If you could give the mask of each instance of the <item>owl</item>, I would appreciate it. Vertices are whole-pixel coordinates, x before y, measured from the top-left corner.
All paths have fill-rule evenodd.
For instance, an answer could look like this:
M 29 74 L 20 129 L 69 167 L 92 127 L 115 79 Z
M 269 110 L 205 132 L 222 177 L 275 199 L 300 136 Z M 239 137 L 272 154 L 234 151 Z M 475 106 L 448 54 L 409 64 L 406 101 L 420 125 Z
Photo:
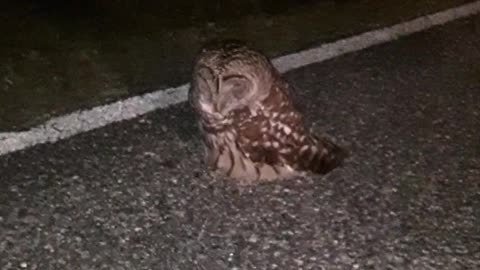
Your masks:
M 308 172 L 324 174 L 339 166 L 346 156 L 346 151 L 327 139 L 319 139 L 308 132 L 304 124 L 302 115 L 295 107 L 291 99 L 291 88 L 265 55 L 242 42 L 234 40 L 208 42 L 199 52 L 194 64 L 191 86 L 189 93 L 189 101 L 198 120 L 200 131 L 205 148 L 208 167 L 229 177 L 248 183 L 258 182 L 303 175 Z

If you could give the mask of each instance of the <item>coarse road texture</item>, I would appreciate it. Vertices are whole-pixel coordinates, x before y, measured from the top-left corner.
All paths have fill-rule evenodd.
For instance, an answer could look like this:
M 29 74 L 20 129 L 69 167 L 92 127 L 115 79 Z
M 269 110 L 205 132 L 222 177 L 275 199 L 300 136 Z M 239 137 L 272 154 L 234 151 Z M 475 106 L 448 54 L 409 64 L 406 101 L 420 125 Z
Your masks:
M 315 131 L 327 133 L 351 149 L 352 155 L 343 167 L 324 177 L 315 176 L 242 188 L 224 179 L 213 179 L 203 168 L 199 137 L 192 114 L 187 105 L 182 104 L 138 118 L 79 135 L 58 143 L 43 145 L 0 157 L 0 269 L 319 269 L 480 269 L 480 17 L 476 16 L 387 44 L 289 72 L 286 76 L 299 90 L 295 93 Z

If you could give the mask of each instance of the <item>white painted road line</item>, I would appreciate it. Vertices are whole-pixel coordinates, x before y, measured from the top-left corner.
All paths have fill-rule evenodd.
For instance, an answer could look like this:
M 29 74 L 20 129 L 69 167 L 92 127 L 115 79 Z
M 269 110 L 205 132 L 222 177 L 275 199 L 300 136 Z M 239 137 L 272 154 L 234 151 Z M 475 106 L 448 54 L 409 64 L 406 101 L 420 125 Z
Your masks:
M 35 145 L 49 142 L 51 143 L 116 122 L 134 118 L 152 111 L 168 107 L 186 101 L 189 85 L 185 84 L 178 87 L 159 90 L 145 95 L 132 97 L 124 100 L 82 111 L 78 111 L 70 114 L 54 118 L 42 124 L 27 131 L 0 133 L 0 155 L 24 149 Z M 274 59 L 273 62 L 278 69 L 283 72 L 311 64 L 321 62 L 344 54 L 361 50 L 376 45 L 384 43 L 449 22 L 476 14 L 480 12 L 480 1 L 475 1 L 461 6 L 433 14 L 420 17 L 413 20 L 361 34 L 334 42 L 325 44 L 319 47 L 291 54 Z

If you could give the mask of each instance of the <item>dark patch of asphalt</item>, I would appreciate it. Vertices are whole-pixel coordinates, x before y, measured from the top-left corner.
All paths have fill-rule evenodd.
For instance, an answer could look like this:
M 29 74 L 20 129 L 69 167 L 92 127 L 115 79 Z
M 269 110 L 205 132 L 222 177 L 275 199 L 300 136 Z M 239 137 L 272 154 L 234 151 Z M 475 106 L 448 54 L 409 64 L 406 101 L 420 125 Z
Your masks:
M 391 43 L 290 72 L 285 76 L 300 90 L 296 93 L 315 131 L 328 133 L 350 148 L 353 154 L 343 167 L 324 177 L 314 176 L 247 187 L 241 187 L 223 179 L 212 179 L 203 167 L 198 135 L 190 109 L 184 104 L 90 132 L 50 145 L 42 145 L 23 151 L 0 157 L 0 269 L 450 269 L 480 269 L 480 68 L 480 37 L 477 27 L 480 21 L 478 16 Z

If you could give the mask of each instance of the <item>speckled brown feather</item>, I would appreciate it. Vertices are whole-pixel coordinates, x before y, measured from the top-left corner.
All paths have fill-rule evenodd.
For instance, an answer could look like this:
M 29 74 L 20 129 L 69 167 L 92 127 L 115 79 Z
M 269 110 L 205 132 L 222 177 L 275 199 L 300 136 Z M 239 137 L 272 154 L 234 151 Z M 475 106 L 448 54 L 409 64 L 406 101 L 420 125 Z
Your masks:
M 225 41 L 208 44 L 201 51 L 195 62 L 194 77 L 190 94 L 190 101 L 200 121 L 200 126 L 207 151 L 207 157 L 211 166 L 223 171 L 229 176 L 236 178 L 249 178 L 253 180 L 271 179 L 291 175 L 295 175 L 307 171 L 324 174 L 339 166 L 346 156 L 346 151 L 326 139 L 319 139 L 311 135 L 306 131 L 301 115 L 292 103 L 290 95 L 290 87 L 264 55 L 236 41 Z M 222 81 L 232 75 L 244 76 L 250 80 L 256 92 L 247 100 L 228 100 L 232 105 L 233 110 L 222 113 L 214 111 L 216 99 Z M 207 80 L 197 76 L 213 77 Z

